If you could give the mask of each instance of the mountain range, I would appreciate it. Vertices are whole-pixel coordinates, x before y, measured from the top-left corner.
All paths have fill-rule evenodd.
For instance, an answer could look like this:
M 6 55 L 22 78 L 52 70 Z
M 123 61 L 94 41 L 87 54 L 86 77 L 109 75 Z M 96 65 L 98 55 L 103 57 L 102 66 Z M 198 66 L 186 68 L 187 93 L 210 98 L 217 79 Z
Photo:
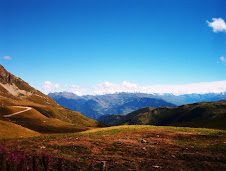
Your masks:
M 169 102 L 173 103 L 179 106 L 184 104 L 188 104 L 202 102 L 210 102 L 221 101 L 226 99 L 226 92 L 221 92 L 219 93 L 214 93 L 198 94 L 192 93 L 194 94 L 184 94 L 180 95 L 168 94 L 155 94 L 157 98 L 158 97 L 161 98 L 166 101 Z
M 77 96 L 76 94 L 69 92 L 56 92 L 54 93 L 49 93 L 48 95 L 61 105 L 70 109 L 74 111 L 78 111 L 86 116 L 94 119 L 98 119 L 104 115 L 115 114 L 127 114 L 133 111 L 143 107 L 173 107 L 185 104 L 195 103 L 200 102 L 215 101 L 226 100 L 226 92 L 219 93 L 197 94 L 186 94 L 177 96 L 172 94 L 156 94 L 134 93 L 120 93 L 101 95 L 93 95 Z
M 90 95 L 84 96 L 78 96 L 72 93 L 66 92 L 61 92 L 57 93 L 51 93 L 48 95 L 56 101 L 56 102 L 65 107 L 75 111 L 79 111 L 80 112 L 86 116 L 94 119 L 98 119 L 100 117 L 104 115 L 111 114 L 126 114 L 133 111 L 143 107 L 151 106 L 152 107 L 163 107 L 167 106 L 169 107 L 173 107 L 177 106 L 173 104 L 165 101 L 161 99 L 149 94 L 135 93 L 124 93 L 110 94 L 95 96 Z
M 121 93 L 93 96 L 95 95 L 78 96 L 75 94 L 67 92 L 52 93 L 48 96 L 37 90 L 21 79 L 8 72 L 1 64 L 0 66 L 0 137 L 13 137 L 35 135 L 42 133 L 62 133 L 84 131 L 96 127 L 104 127 L 108 125 L 135 124 L 171 125 L 172 124 L 180 126 L 195 125 L 199 125 L 208 122 L 208 125 L 215 123 L 219 126 L 225 123 L 226 106 L 225 97 L 225 93 L 217 94 L 207 94 L 201 95 L 197 94 L 176 96 L 168 94 L 166 95 L 135 93 Z M 211 101 L 223 100 L 224 101 L 214 102 L 206 102 L 182 105 L 177 107 L 176 106 L 181 103 L 212 100 Z M 100 121 L 88 118 L 99 118 Z M 218 120 L 212 123 L 212 120 Z

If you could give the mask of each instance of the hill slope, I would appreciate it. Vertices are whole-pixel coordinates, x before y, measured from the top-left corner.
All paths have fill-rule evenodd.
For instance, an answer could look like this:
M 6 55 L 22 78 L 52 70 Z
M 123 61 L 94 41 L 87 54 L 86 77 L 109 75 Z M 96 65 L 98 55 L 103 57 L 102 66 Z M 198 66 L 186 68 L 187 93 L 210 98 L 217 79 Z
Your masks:
M 1 120 L 5 121 L 12 122 L 19 125 L 38 132 L 41 133 L 58 133 L 73 132 L 77 132 L 87 130 L 88 128 L 83 126 L 79 126 L 74 124 L 62 121 L 58 119 L 53 118 L 49 118 L 43 115 L 35 109 L 31 108 L 31 110 L 26 110 L 28 111 L 23 112 L 24 109 L 19 108 L 15 106 L 6 106 L 4 107 L 0 107 L 0 112 L 1 110 L 0 116 Z M 21 109 L 21 113 L 10 115 L 13 112 L 20 112 Z M 5 117 L 8 116 L 10 117 Z
M 25 137 L 29 137 L 38 136 L 41 134 L 37 132 L 21 126 L 10 122 L 0 120 L 0 139 L 5 138 L 5 139 L 8 138 L 16 138 L 21 137 L 19 138 Z
M 214 122 L 217 122 L 217 120 L 226 118 L 226 100 L 222 101 L 216 102 L 204 102 L 184 105 L 177 107 L 166 107 L 152 108 L 148 107 L 139 109 L 140 110 L 135 111 L 123 116 L 118 117 L 117 115 L 111 115 L 101 119 L 102 122 L 113 125 L 121 125 L 126 124 L 133 125 L 168 125 L 176 123 L 181 123 L 181 126 L 185 126 L 182 123 L 186 123 L 186 126 L 192 125 L 191 122 L 197 122 L 196 126 L 198 126 L 198 122 L 196 121 L 206 121 L 207 126 L 205 124 L 201 127 L 208 127 L 209 124 L 214 125 Z M 190 124 L 189 124 L 185 122 L 190 122 Z M 226 129 L 225 125 L 223 129 Z M 219 125 L 215 124 L 217 128 L 217 126 Z
M 44 94 L 32 87 L 21 79 L 8 72 L 1 64 L 0 67 L 0 114 L 3 115 L 9 114 L 10 112 L 13 113 L 14 111 L 19 109 L 14 108 L 11 106 L 28 106 L 34 108 L 30 111 L 26 111 L 27 116 L 31 116 L 40 120 L 40 118 L 50 121 L 50 119 L 52 124 L 49 122 L 42 123 L 46 130 L 51 130 L 56 133 L 56 129 L 52 128 L 53 125 L 58 125 L 59 130 L 64 130 L 64 125 L 68 131 L 68 126 L 73 127 L 73 130 L 80 130 L 81 126 L 94 127 L 104 126 L 106 125 L 97 121 L 86 117 L 78 112 L 74 112 L 59 105 L 50 97 Z M 18 115 L 12 118 L 17 118 L 17 120 L 21 120 L 24 124 L 20 124 L 29 128 L 30 121 L 27 117 L 23 117 L 25 113 Z M 32 129 L 38 131 L 40 129 Z M 72 132 L 70 128 L 68 132 Z M 1 116 L 1 120 L 2 119 L 5 118 Z M 75 129 L 78 127 L 79 129 Z M 49 123 L 50 125 L 46 124 Z M 81 129 L 84 130 L 84 128 Z

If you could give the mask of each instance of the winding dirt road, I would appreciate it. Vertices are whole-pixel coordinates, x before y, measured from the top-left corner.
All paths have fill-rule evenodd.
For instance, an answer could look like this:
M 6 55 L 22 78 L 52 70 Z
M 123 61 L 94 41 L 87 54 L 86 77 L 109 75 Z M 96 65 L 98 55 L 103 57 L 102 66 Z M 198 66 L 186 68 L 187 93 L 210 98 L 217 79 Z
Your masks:
M 24 112 L 28 111 L 32 109 L 31 107 L 17 106 L 12 106 L 15 107 L 22 108 L 26 109 L 24 110 L 10 114 L 6 115 L 3 116 L 5 117 L 10 117 Z

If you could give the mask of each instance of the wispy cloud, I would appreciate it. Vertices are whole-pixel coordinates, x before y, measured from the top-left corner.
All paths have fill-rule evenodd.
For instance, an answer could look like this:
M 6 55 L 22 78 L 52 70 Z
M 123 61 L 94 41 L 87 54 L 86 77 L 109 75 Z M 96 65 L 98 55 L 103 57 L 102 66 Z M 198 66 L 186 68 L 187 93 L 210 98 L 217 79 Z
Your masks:
M 3 56 L 3 59 L 8 60 L 12 60 L 12 57 L 8 56 Z
M 80 96 L 89 94 L 90 95 L 97 95 L 110 94 L 124 92 L 133 93 L 140 92 L 138 93 L 160 94 L 172 94 L 176 95 L 189 94 L 196 94 L 217 93 L 226 92 L 226 80 L 224 81 L 210 82 L 196 83 L 192 84 L 176 85 L 157 85 L 143 86 L 125 81 L 119 84 L 108 82 L 101 83 L 88 88 L 84 88 L 76 85 L 68 86 L 62 86 L 58 84 L 54 84 L 48 81 L 45 81 L 43 87 L 42 87 L 46 92 L 63 91 L 67 91 L 72 92 Z
M 115 83 L 106 82 L 96 85 L 92 87 L 93 91 L 93 94 L 110 94 L 118 92 L 137 92 L 135 91 L 140 90 L 139 86 L 137 84 L 131 83 L 124 81 L 120 84 L 113 84 Z
M 93 94 L 109 94 L 119 92 L 127 92 L 132 93 L 136 92 L 154 94 L 166 94 L 168 93 L 176 95 L 187 94 L 191 94 L 195 93 L 199 94 L 212 93 L 217 93 L 226 92 L 226 81 L 211 82 L 197 83 L 193 84 L 177 85 L 160 85 L 142 86 L 124 81 L 120 84 L 115 84 L 107 82 L 98 85 L 93 87 Z
M 49 81 L 45 81 L 42 86 L 42 90 L 46 93 L 56 92 L 65 91 L 72 92 L 77 95 L 80 96 L 81 96 L 88 93 L 89 90 L 87 88 L 83 88 L 77 85 L 62 85 L 57 83 L 53 83 Z
M 221 56 L 220 59 L 223 63 L 226 63 L 226 58 L 223 56 Z
M 59 84 L 54 84 L 49 81 L 45 81 L 42 87 L 43 90 L 49 93 L 52 92 L 54 92 L 63 87 Z
M 226 32 L 226 25 L 225 21 L 221 18 L 212 18 L 213 21 L 211 22 L 207 21 L 209 20 L 205 21 L 208 23 L 208 26 L 213 28 L 213 32 L 217 33 L 218 32 Z

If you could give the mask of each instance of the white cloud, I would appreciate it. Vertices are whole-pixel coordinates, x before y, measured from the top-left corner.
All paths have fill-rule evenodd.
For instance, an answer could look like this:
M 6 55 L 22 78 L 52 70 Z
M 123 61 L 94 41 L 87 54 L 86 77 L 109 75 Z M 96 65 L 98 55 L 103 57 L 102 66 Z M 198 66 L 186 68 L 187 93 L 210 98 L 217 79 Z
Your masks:
M 220 60 L 225 63 L 226 63 L 226 59 L 223 55 L 221 58 L 220 56 Z
M 84 95 L 88 93 L 89 93 L 87 88 L 81 88 L 80 86 L 74 85 L 62 85 L 57 83 L 55 84 L 49 81 L 45 81 L 42 86 L 42 90 L 44 90 L 44 92 L 48 94 L 48 93 L 55 92 L 60 92 L 65 91 L 72 92 L 77 95 L 80 96 Z
M 137 88 L 137 85 L 135 84 L 124 81 L 122 82 L 122 86 L 126 87 L 124 88 L 129 88 L 129 89 L 133 88 Z
M 119 92 L 132 92 L 136 91 L 136 89 L 140 88 L 135 84 L 124 81 L 123 80 L 122 84 L 116 84 L 108 82 L 105 82 L 92 87 L 93 91 L 93 94 L 109 94 Z
M 211 82 L 197 83 L 193 84 L 177 85 L 160 85 L 142 86 L 124 81 L 122 84 L 114 84 L 109 82 L 105 82 L 96 86 L 93 87 L 93 92 L 92 94 L 100 95 L 105 94 L 110 94 L 120 92 L 127 92 L 132 93 L 136 92 L 154 94 L 167 94 L 167 93 L 176 95 L 187 94 L 191 94 L 195 93 L 199 94 L 212 93 L 217 93 L 226 92 L 226 81 Z
M 58 89 L 62 88 L 63 87 L 59 84 L 54 84 L 49 81 L 45 81 L 42 87 L 43 90 L 49 93 L 49 92 L 53 92 L 57 90 Z
M 208 20 L 206 21 L 208 24 L 208 26 L 213 28 L 213 32 L 226 32 L 226 25 L 225 21 L 221 18 L 212 18 L 213 22 L 209 22 Z
M 80 96 L 85 95 L 96 95 L 111 94 L 123 92 L 133 93 L 140 92 L 138 93 L 159 94 L 172 94 L 176 95 L 189 94 L 194 94 L 219 93 L 226 92 L 226 80 L 224 81 L 210 82 L 196 83 L 192 84 L 176 85 L 156 85 L 144 86 L 140 86 L 136 84 L 125 81 L 124 81 L 120 84 L 110 83 L 112 82 L 106 82 L 99 84 L 93 86 L 88 88 L 81 87 L 77 85 L 65 86 L 58 84 L 54 84 L 49 81 L 45 81 L 42 87 L 43 90 L 48 93 L 50 92 L 54 92 L 67 91 L 75 93 L 75 94 Z
M 3 59 L 7 60 L 11 60 L 13 59 L 9 56 L 4 56 Z

